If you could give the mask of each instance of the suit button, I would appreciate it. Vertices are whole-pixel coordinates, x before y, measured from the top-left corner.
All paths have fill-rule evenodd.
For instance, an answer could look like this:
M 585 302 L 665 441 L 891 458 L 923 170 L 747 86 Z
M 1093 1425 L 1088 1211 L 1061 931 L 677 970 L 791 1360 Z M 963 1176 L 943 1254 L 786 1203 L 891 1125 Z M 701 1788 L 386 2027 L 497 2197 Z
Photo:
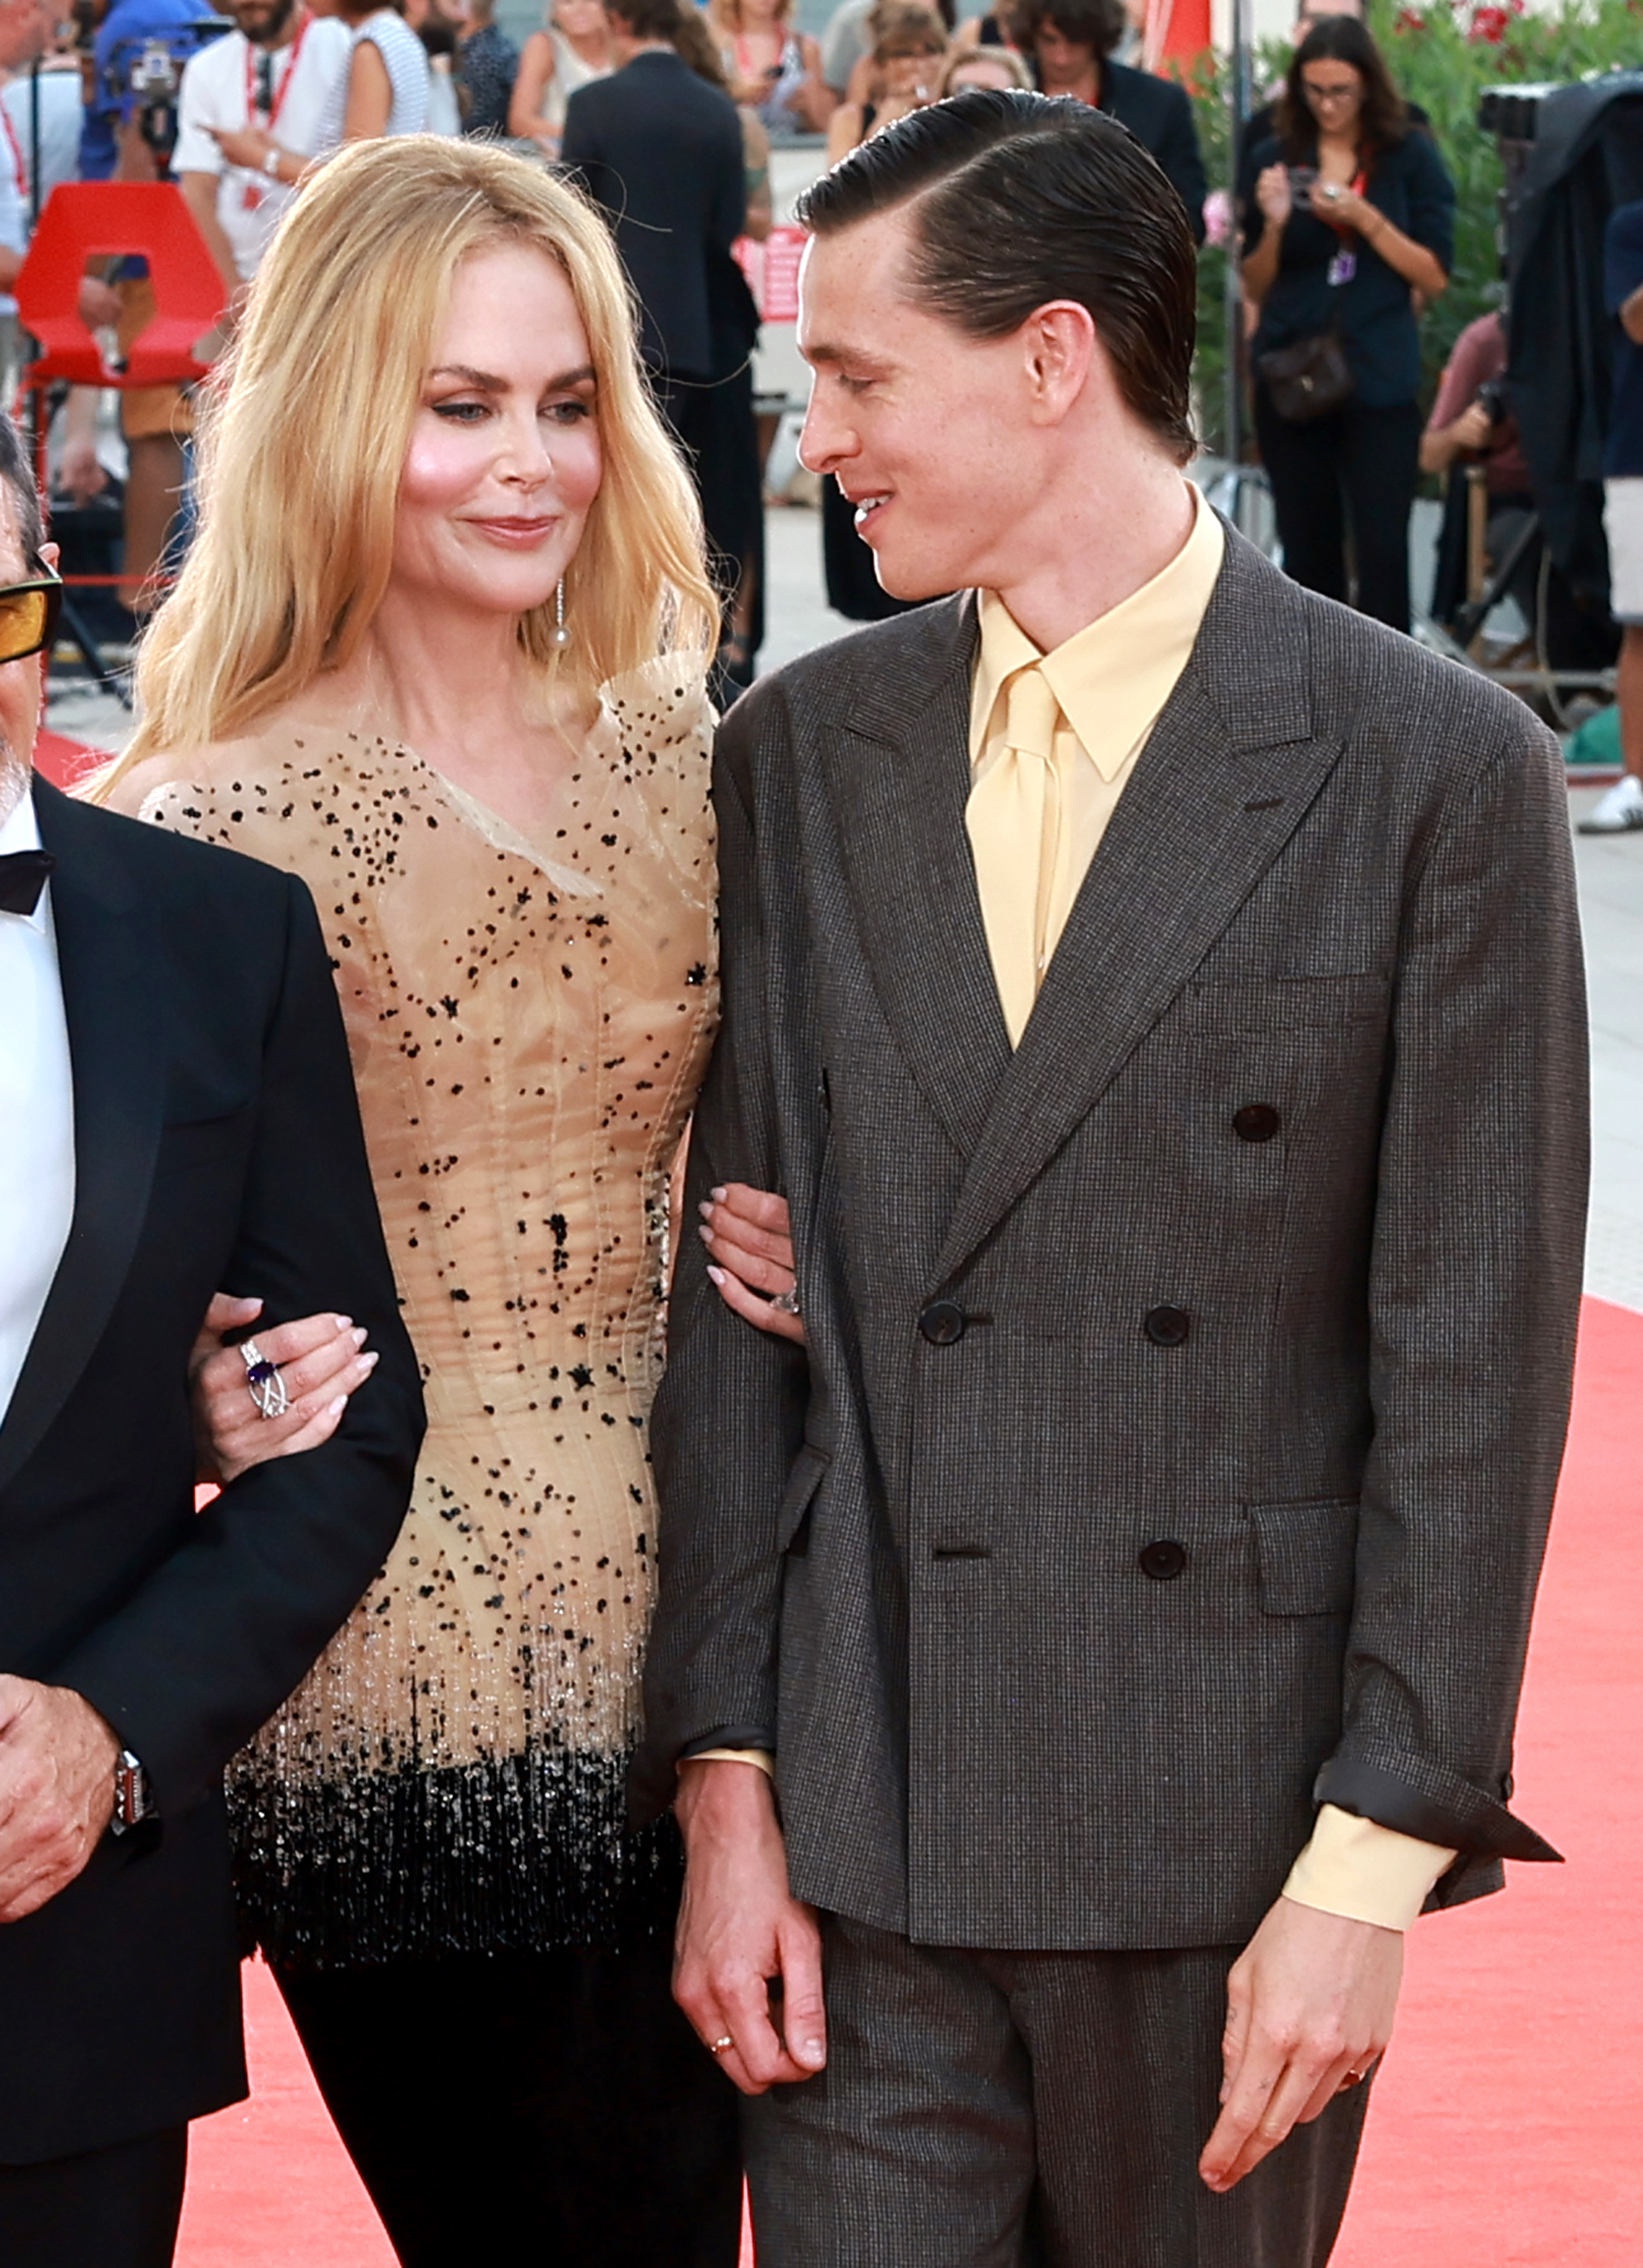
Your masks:
M 1146 1335 L 1153 1344 L 1167 1347 L 1176 1347 L 1185 1343 L 1190 1332 L 1190 1319 L 1186 1310 L 1165 1304 L 1150 1310 L 1144 1319 L 1143 1328 Z
M 964 1310 L 952 1300 L 939 1300 L 930 1303 L 918 1317 L 918 1328 L 927 1341 L 934 1345 L 946 1346 L 956 1343 L 965 1333 L 967 1320 Z
M 1243 1106 L 1236 1111 L 1232 1121 L 1233 1129 L 1239 1138 L 1249 1143 L 1264 1143 L 1274 1138 L 1280 1130 L 1281 1121 L 1279 1114 L 1271 1105 L 1258 1103 Z
M 1138 1563 L 1143 1572 L 1155 1581 L 1173 1580 L 1183 1572 L 1187 1559 L 1186 1549 L 1177 1541 L 1166 1539 L 1151 1542 L 1138 1554 Z

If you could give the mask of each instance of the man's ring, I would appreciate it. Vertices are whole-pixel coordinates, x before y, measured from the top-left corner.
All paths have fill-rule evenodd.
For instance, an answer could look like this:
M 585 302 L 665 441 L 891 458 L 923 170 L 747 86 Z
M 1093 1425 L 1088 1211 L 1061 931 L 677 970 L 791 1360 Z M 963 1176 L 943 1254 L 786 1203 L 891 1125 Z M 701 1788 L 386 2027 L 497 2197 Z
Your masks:
M 734 2043 L 731 2036 L 726 2036 L 710 2043 L 711 2052 L 717 2056 L 724 2054 L 732 2049 Z
M 271 1421 L 285 1415 L 291 1407 L 290 1400 L 280 1368 L 262 1355 L 254 1340 L 246 1340 L 239 1349 L 246 1370 L 247 1386 L 260 1418 Z
M 775 1311 L 796 1317 L 801 1313 L 798 1286 L 796 1283 L 784 1292 L 772 1296 L 769 1304 Z

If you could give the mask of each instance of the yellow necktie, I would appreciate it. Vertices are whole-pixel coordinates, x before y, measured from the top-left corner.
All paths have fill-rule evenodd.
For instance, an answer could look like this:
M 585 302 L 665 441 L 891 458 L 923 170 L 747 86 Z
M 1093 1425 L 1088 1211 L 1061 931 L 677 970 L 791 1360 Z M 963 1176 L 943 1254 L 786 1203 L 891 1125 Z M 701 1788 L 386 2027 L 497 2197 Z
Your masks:
M 1072 751 L 1066 744 L 1057 752 L 1057 729 L 1063 720 L 1060 705 L 1041 667 L 1033 664 L 1014 673 L 1006 691 L 1005 749 L 975 784 L 969 828 L 990 950 L 1011 1042 L 1018 1043 L 1037 994 L 1049 954 L 1050 909 L 1062 846 L 1065 791 L 1062 767 Z

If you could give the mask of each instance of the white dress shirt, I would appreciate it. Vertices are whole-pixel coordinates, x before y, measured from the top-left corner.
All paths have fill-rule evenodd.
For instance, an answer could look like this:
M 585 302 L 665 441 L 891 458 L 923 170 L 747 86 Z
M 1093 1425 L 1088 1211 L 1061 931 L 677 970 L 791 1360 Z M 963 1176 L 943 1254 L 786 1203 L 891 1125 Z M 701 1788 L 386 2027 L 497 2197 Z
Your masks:
M 70 1233 L 75 1191 L 72 1079 L 69 1043 L 48 884 L 32 917 L 0 912 L 0 1423 L 4 1420 Z M 26 791 L 0 826 L 0 856 L 41 847 L 32 794 Z

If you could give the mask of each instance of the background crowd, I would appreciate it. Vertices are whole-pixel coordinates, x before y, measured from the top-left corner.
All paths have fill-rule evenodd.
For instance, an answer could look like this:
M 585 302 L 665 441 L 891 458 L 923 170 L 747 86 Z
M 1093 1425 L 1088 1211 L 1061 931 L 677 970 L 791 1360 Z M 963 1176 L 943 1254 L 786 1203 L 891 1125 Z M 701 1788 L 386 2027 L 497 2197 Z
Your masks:
M 608 212 L 643 312 L 644 350 L 663 409 L 695 468 L 724 600 L 720 690 L 750 682 L 764 629 L 763 482 L 776 418 L 754 395 L 759 313 L 737 256 L 772 228 L 771 151 L 807 144 L 830 163 L 909 113 L 968 85 L 1032 86 L 1106 109 L 1132 129 L 1178 190 L 1198 241 L 1219 239 L 1237 262 L 1244 319 L 1238 350 L 1253 446 L 1270 485 L 1276 542 L 1293 577 L 1406 631 L 1411 625 L 1410 517 L 1423 477 L 1448 496 L 1430 613 L 1453 625 L 1477 589 L 1478 563 L 1517 548 L 1509 594 L 1540 631 L 1540 658 L 1591 672 L 1616 660 L 1617 624 L 1543 558 L 1528 473 L 1504 387 L 1507 335 L 1499 306 L 1452 328 L 1443 301 L 1476 224 L 1428 110 L 1405 96 L 1357 0 L 1302 0 L 1284 69 L 1262 87 L 1236 149 L 1209 153 L 1234 191 L 1211 187 L 1201 143 L 1219 82 L 1144 69 L 1142 0 L 1009 0 L 958 22 L 953 0 L 841 0 L 818 36 L 799 26 L 793 0 L 555 0 L 519 46 L 495 20 L 496 0 L 225 0 L 229 32 L 203 0 L 88 0 L 65 22 L 59 0 L 3 0 L 0 34 L 10 168 L 0 161 L 0 288 L 12 280 L 27 244 L 30 214 L 60 180 L 175 176 L 230 293 L 229 323 L 306 174 L 346 142 L 427 133 L 493 138 L 577 174 Z M 102 528 L 122 496 L 120 600 L 101 617 L 116 647 L 140 627 L 185 530 L 191 411 L 186 391 L 126 390 L 117 409 L 80 389 L 59 413 L 52 475 L 61 504 Z M 855 621 L 894 614 L 844 498 L 824 482 L 822 547 L 829 604 Z M 82 310 L 122 351 L 153 311 L 141 261 L 106 262 L 85 277 Z M 1215 425 L 1219 341 L 1206 299 L 1199 360 L 1205 426 Z M 1487 548 L 1468 540 L 1468 497 L 1486 489 Z M 1643 786 L 1625 789 L 1610 817 L 1643 824 Z M 0 300 L 6 369 L 19 366 L 16 313 Z M 1631 479 L 1638 440 L 1617 438 L 1610 475 Z M 1433 340 L 1454 341 L 1434 398 Z M 171 79 L 156 92 L 155 56 L 170 58 Z

